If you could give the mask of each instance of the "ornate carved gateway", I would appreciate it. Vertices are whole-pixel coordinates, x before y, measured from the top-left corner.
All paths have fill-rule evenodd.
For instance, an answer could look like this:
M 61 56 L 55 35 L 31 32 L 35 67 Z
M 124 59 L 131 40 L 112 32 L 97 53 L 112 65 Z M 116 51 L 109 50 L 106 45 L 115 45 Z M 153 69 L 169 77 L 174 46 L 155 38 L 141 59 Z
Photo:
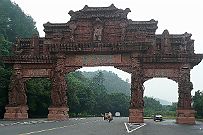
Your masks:
M 28 118 L 27 112 L 28 108 L 26 103 L 27 101 L 24 82 L 28 79 L 34 77 L 44 77 L 49 78 L 52 82 L 51 96 L 52 104 L 49 109 L 48 119 L 67 119 L 68 115 L 67 96 L 66 98 L 67 85 L 64 78 L 65 74 L 85 66 L 113 66 L 131 74 L 132 79 L 131 86 L 131 103 L 129 111 L 129 122 L 143 123 L 143 105 L 144 107 L 143 94 L 144 90 L 143 83 L 147 80 L 154 77 L 166 77 L 173 80 L 178 83 L 179 89 L 179 97 L 177 113 L 177 123 L 195 124 L 194 111 L 191 106 L 191 91 L 193 88 L 190 78 L 190 70 L 202 60 L 203 54 L 194 54 L 194 42 L 191 38 L 192 35 L 188 33 L 180 34 L 169 34 L 168 30 L 164 30 L 163 34 L 155 34 L 158 22 L 154 20 L 146 21 L 133 21 L 126 18 L 131 9 L 118 9 L 113 4 L 108 7 L 91 7 L 85 6 L 82 10 L 69 12 L 71 19 L 66 23 L 49 23 L 44 24 L 45 37 L 34 36 L 30 38 L 17 39 L 14 49 L 14 55 L 9 57 L 2 57 L 4 62 L 13 65 L 13 75 L 11 81 L 9 92 L 9 103 L 6 108 L 5 119 L 21 119 Z

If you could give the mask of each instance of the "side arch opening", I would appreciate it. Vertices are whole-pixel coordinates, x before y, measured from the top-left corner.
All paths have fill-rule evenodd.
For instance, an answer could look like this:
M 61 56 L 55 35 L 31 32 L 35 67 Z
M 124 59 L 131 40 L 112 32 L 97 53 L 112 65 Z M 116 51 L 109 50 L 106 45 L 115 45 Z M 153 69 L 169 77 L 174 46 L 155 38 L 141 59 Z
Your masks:
M 144 82 L 144 88 L 145 86 L 144 95 L 145 104 L 144 111 L 144 116 L 149 117 L 150 117 L 157 114 L 163 115 L 163 117 L 167 117 L 174 118 L 176 117 L 176 111 L 178 99 L 178 83 L 170 79 L 166 78 L 153 78 Z
M 27 104 L 29 108 L 28 113 L 28 117 L 31 118 L 47 118 L 48 114 L 48 107 L 50 106 L 51 102 L 51 97 L 50 99 L 51 93 L 51 83 L 50 79 L 44 78 L 33 78 L 26 81 L 26 86 L 27 92 L 26 90 L 27 100 Z

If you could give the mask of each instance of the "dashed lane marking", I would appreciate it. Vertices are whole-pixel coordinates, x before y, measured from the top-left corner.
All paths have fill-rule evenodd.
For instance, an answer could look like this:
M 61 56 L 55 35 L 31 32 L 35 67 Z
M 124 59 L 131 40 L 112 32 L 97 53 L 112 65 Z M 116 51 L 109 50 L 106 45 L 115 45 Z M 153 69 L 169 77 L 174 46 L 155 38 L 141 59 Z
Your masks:
M 0 123 L 1 128 L 2 127 L 5 126 L 9 126 L 20 125 L 24 125 L 35 124 L 44 123 L 53 122 L 57 122 L 55 121 L 51 121 L 41 120 L 37 120 L 35 121 L 28 121 L 20 122 L 10 123 L 4 124 Z
M 85 124 L 90 123 L 101 121 L 102 120 L 94 120 L 96 121 L 91 121 L 80 123 L 69 125 L 58 127 L 46 129 L 41 130 L 37 131 L 30 132 L 26 133 L 18 134 L 19 135 L 27 135 L 40 133 L 54 130 L 61 129 L 74 126 L 81 124 Z

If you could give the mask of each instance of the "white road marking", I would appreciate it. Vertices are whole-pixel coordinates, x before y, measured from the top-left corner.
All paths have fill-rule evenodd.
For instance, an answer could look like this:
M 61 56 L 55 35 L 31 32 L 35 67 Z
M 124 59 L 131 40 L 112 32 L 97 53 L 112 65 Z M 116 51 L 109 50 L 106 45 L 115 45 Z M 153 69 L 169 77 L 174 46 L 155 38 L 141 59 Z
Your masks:
M 140 126 L 136 127 L 135 129 L 130 130 L 128 129 L 128 125 L 131 126 L 138 123 L 124 123 L 125 126 L 128 133 L 130 133 L 146 125 L 146 123 L 143 123 L 143 124 L 139 124 Z M 129 124 L 127 125 L 127 124 Z
M 51 121 L 41 120 L 38 120 L 34 121 L 29 121 L 19 122 L 4 124 L 0 123 L 0 126 L 12 126 L 20 124 L 18 125 L 24 125 L 35 124 L 44 123 L 53 122 L 57 122 L 55 121 Z
M 125 126 L 128 133 L 130 132 L 127 126 L 127 123 L 124 123 Z
M 73 126 L 80 124 L 85 124 L 90 123 L 89 121 L 87 122 L 79 123 L 65 126 L 58 127 L 47 129 L 45 129 L 37 131 L 30 132 L 26 133 L 18 134 L 19 135 L 26 135 L 35 134 L 39 133 L 44 132 L 55 130 L 65 128 Z M 100 121 L 102 120 L 94 120 L 96 121 L 91 121 L 91 123 L 95 122 Z

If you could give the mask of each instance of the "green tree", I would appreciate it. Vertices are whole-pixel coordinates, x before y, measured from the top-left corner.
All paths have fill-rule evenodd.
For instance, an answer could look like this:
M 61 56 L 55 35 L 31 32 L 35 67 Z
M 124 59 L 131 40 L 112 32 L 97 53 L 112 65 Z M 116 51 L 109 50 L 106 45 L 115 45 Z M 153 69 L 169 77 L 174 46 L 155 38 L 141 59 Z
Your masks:
M 17 36 L 18 37 L 30 37 L 34 34 L 38 34 L 38 32 L 34 22 L 31 16 L 25 14 L 17 4 L 13 3 L 9 0 L 0 0 L 0 57 L 3 55 L 10 55 L 12 54 L 11 50 L 12 46 L 12 42 L 14 42 Z M 6 65 L 2 64 L 2 61 L 0 61 L 0 109 L 0 117 L 2 118 L 3 115 L 5 110 L 4 111 L 5 106 L 8 102 L 8 87 L 10 82 L 11 70 L 10 65 Z
M 193 97 L 193 106 L 196 112 L 197 112 L 196 115 L 197 117 L 202 118 L 203 118 L 203 91 L 202 93 L 199 89 L 198 91 L 196 91 L 194 96 Z
M 48 107 L 49 107 L 51 102 L 50 95 L 51 83 L 49 79 L 41 78 L 34 78 L 26 82 L 27 91 L 27 95 L 29 110 L 29 117 L 33 118 L 34 117 L 47 117 L 48 113 Z
M 16 37 L 21 37 L 25 38 L 26 37 L 30 37 L 34 34 L 38 34 L 38 32 L 34 22 L 31 16 L 25 14 L 21 9 L 16 3 L 13 3 L 9 0 L 1 0 L 0 3 L 0 34 L 2 34 L 5 38 L 7 40 L 13 42 L 15 41 Z
M 66 79 L 68 83 L 68 90 L 67 94 L 68 98 L 68 104 L 70 109 L 70 113 L 78 115 L 79 113 L 88 114 L 92 114 L 96 103 L 95 98 L 95 96 L 92 88 L 91 90 L 89 86 L 90 81 L 86 78 L 83 76 L 81 72 L 78 71 L 76 72 L 69 73 Z
M 151 97 L 146 97 L 145 95 L 144 100 L 144 116 L 146 116 L 150 117 L 155 114 L 160 113 L 162 110 L 162 106 L 159 101 L 158 101 L 155 99 Z
M 11 73 L 11 69 L 10 67 L 6 67 L 3 63 L 0 63 L 0 118 L 4 118 L 3 117 L 5 111 L 4 107 L 5 109 L 5 106 L 8 102 L 8 90 L 9 86 L 10 78 L 12 71 Z
M 103 86 L 104 80 L 104 76 L 102 72 L 100 71 L 93 77 L 92 81 L 96 84 L 103 87 L 104 85 Z
M 2 34 L 0 34 L 0 56 L 12 55 L 11 54 L 11 47 L 12 43 L 6 40 Z
M 120 93 L 113 93 L 109 95 L 109 100 L 110 102 L 109 107 L 110 105 L 109 109 L 110 107 L 109 111 L 111 111 L 114 115 L 115 113 L 116 112 L 120 112 L 121 114 L 121 116 L 128 116 L 129 104 L 130 106 L 129 101 L 130 103 L 130 97 L 125 95 L 126 94 Z

